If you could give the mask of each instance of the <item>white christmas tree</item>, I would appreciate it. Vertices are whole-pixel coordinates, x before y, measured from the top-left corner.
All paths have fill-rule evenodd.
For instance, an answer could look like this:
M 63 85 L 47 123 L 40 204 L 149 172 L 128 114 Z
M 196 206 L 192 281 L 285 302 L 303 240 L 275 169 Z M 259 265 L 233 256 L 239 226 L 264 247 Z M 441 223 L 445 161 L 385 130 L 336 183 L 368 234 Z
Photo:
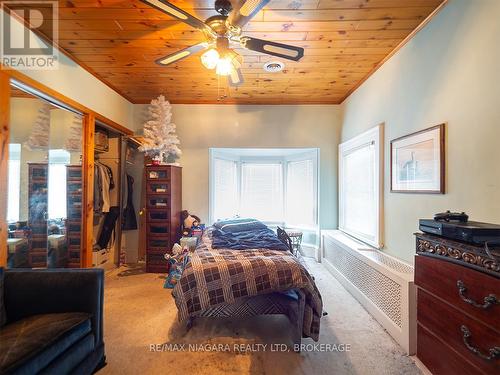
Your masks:
M 30 150 L 41 149 L 47 149 L 49 145 L 50 121 L 50 113 L 51 105 L 45 102 L 39 110 L 38 109 L 38 114 L 32 129 L 29 139 L 24 143 L 24 147 Z
M 143 130 L 145 144 L 139 149 L 152 157 L 161 160 L 159 162 L 172 161 L 180 157 L 181 153 L 179 146 L 180 142 L 176 133 L 176 125 L 171 122 L 172 115 L 170 103 L 166 100 L 164 96 L 160 95 L 157 99 L 152 100 L 148 110 L 150 118 L 143 126 Z

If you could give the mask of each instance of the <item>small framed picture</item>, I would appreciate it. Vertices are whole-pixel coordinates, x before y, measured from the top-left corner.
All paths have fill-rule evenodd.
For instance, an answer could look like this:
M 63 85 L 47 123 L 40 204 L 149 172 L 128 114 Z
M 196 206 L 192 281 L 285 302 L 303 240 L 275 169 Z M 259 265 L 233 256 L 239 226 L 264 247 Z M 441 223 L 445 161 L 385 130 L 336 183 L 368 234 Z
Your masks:
M 391 141 L 391 192 L 402 193 L 418 193 L 441 194 L 445 194 L 445 124 L 441 124 L 436 126 L 414 133 L 395 139 Z

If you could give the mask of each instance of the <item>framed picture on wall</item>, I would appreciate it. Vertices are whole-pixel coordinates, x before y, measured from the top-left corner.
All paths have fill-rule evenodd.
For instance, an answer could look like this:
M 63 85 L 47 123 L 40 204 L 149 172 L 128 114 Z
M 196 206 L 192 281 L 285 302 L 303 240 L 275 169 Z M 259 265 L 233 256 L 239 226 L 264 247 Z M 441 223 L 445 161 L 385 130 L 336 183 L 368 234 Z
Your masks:
M 441 194 L 445 194 L 445 124 L 441 124 L 436 126 L 414 133 L 395 139 L 391 141 L 391 192 L 402 193 L 418 193 Z

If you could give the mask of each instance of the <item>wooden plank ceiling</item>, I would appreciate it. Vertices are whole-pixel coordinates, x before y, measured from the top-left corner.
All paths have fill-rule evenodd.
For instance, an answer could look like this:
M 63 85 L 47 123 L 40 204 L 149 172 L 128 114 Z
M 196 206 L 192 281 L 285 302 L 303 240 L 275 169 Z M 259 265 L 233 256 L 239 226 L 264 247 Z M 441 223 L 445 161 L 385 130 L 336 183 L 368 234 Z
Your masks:
M 245 84 L 237 88 L 228 88 L 224 78 L 219 80 L 214 71 L 207 70 L 202 66 L 198 56 L 193 56 L 168 67 L 158 67 L 153 60 L 203 40 L 202 33 L 183 23 L 177 21 L 137 0 L 72 0 L 60 1 L 59 40 L 60 47 L 85 68 L 134 103 L 147 103 L 159 94 L 164 94 L 173 103 L 227 103 L 250 104 L 339 103 L 389 54 L 441 4 L 444 0 L 272 0 L 244 29 L 242 34 L 304 47 L 306 56 L 299 62 L 285 61 L 286 69 L 278 73 L 267 73 L 262 69 L 263 63 L 276 58 L 240 48 L 236 49 L 244 58 L 243 70 Z M 172 0 L 175 4 L 203 20 L 217 13 L 213 9 L 214 0 Z M 218 102 L 219 96 L 225 92 L 228 97 Z

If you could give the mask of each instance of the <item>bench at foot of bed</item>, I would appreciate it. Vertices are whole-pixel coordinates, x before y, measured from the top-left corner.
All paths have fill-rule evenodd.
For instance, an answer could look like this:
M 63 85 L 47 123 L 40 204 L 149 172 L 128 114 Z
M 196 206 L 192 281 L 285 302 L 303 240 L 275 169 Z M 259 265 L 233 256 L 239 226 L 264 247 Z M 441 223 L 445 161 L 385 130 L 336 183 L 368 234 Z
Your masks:
M 292 326 L 292 334 L 294 349 L 300 347 L 302 337 L 305 302 L 305 297 L 302 291 L 298 290 L 292 290 L 282 293 L 278 292 L 239 299 L 234 304 L 222 304 L 208 309 L 202 312 L 198 317 L 232 318 L 246 318 L 261 315 L 286 315 Z M 195 317 L 191 317 L 186 323 L 186 329 L 189 330 L 193 327 Z M 300 352 L 299 348 L 296 352 Z

